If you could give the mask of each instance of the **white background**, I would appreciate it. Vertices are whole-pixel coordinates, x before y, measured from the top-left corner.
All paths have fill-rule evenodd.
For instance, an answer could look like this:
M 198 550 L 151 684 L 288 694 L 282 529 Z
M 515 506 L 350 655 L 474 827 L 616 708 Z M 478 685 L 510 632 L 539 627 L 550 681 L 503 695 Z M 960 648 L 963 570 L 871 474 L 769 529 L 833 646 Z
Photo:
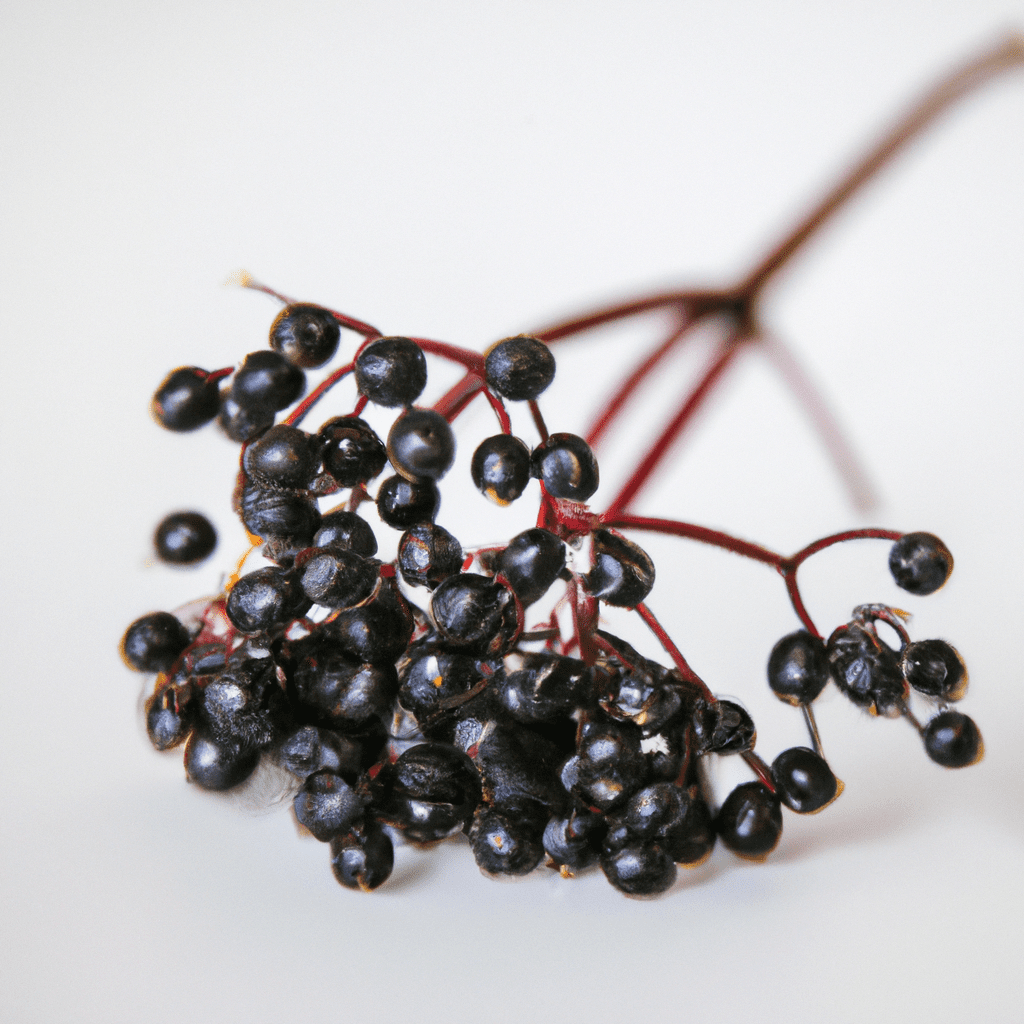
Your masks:
M 1011 75 L 966 101 L 874 184 L 789 269 L 764 311 L 826 393 L 884 497 L 869 517 L 856 514 L 793 398 L 756 352 L 745 359 L 639 507 L 729 530 L 783 551 L 852 525 L 936 531 L 958 558 L 951 585 L 930 600 L 900 595 L 885 571 L 887 544 L 864 542 L 808 565 L 805 596 L 826 632 L 864 600 L 893 601 L 914 612 L 913 635 L 949 638 L 968 659 L 973 686 L 963 706 L 986 735 L 985 762 L 961 773 L 938 769 L 905 723 L 870 720 L 832 691 L 819 702 L 825 746 L 847 792 L 818 818 L 787 816 L 782 845 L 765 867 L 746 864 L 721 851 L 658 902 L 625 900 L 596 875 L 569 884 L 546 870 L 511 885 L 484 880 L 461 841 L 428 853 L 402 848 L 392 882 L 371 897 L 341 889 L 331 876 L 325 847 L 297 835 L 284 806 L 265 813 L 185 785 L 178 755 L 151 751 L 137 710 L 140 680 L 121 665 L 116 644 L 133 617 L 214 591 L 244 544 L 228 503 L 236 453 L 214 430 L 182 437 L 160 432 L 146 413 L 153 388 L 174 365 L 228 365 L 264 343 L 274 303 L 221 282 L 242 266 L 296 297 L 333 305 L 392 332 L 441 338 L 475 348 L 601 302 L 662 286 L 728 282 L 751 262 L 911 96 L 943 70 L 1024 19 L 1022 4 L 989 0 L 627 2 L 53 3 L 4 3 L 0 56 L 3 205 L 0 285 L 3 548 L 1 1017 L 11 1021 L 522 1020 L 1019 1021 L 1024 835 L 1020 631 L 1024 566 L 1022 469 L 1024 74 Z M 649 543 L 661 575 L 649 603 L 714 690 L 740 697 L 754 713 L 765 758 L 801 740 L 799 719 L 772 699 L 762 677 L 767 650 L 797 623 L 773 572 L 689 543 Z M 559 379 L 543 403 L 552 429 L 580 430 L 641 336 L 636 330 L 559 348 Z M 445 484 L 441 520 L 468 545 L 510 537 L 530 513 L 491 511 L 468 483 L 467 453 L 494 425 L 476 408 L 460 422 L 461 460 Z M 153 564 L 148 539 L 159 517 L 179 506 L 207 510 L 223 536 L 211 565 L 187 574 Z M 673 367 L 602 459 L 604 504 L 700 359 Z

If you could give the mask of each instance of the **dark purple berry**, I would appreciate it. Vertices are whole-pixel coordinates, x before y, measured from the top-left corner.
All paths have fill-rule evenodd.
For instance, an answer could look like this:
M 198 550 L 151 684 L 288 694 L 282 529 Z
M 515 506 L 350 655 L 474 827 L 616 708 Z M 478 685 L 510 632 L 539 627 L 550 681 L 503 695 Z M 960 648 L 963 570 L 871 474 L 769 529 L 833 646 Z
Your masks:
M 222 395 L 218 421 L 227 436 L 235 442 L 244 443 L 262 434 L 274 424 L 275 414 L 274 410 L 261 410 L 249 409 L 241 405 L 231 397 L 230 390 L 226 390 Z
M 320 526 L 321 517 L 315 501 L 307 497 L 248 484 L 244 489 L 241 500 L 241 514 L 244 525 L 249 532 L 264 539 L 273 538 L 295 539 L 299 547 L 311 546 L 313 537 Z
M 369 523 L 355 512 L 340 509 L 324 514 L 313 542 L 314 546 L 322 548 L 331 547 L 349 550 L 368 558 L 376 554 L 378 549 L 377 540 Z
M 295 797 L 293 803 L 296 817 L 320 842 L 327 842 L 349 829 L 363 815 L 363 803 L 357 795 L 340 776 L 329 771 L 318 771 L 309 776 Z
M 826 648 L 832 678 L 840 690 L 854 703 L 876 714 L 889 715 L 896 713 L 905 699 L 907 686 L 901 673 L 898 654 L 872 632 L 855 621 L 837 628 L 829 638 Z
M 185 739 L 191 730 L 195 714 L 195 705 L 193 687 L 187 682 L 183 684 L 169 684 L 156 691 L 146 702 L 146 719 L 148 735 L 154 747 L 161 751 L 173 748 Z
M 359 417 L 336 417 L 323 424 L 318 434 L 320 441 L 324 469 L 343 488 L 352 487 L 372 479 L 379 475 L 387 463 L 387 453 L 384 445 L 374 430 Z
M 402 337 L 379 338 L 362 350 L 355 362 L 355 377 L 359 392 L 375 404 L 390 408 L 410 405 L 422 392 L 426 384 L 427 370 L 425 357 L 419 346 L 409 339 Z
M 378 514 L 385 523 L 395 529 L 404 530 L 421 523 L 434 522 L 440 507 L 440 494 L 434 481 L 430 479 L 411 481 L 396 475 L 386 479 L 381 485 L 376 499 Z
M 627 895 L 640 897 L 657 895 L 671 888 L 677 877 L 676 865 L 669 854 L 657 843 L 627 845 L 611 854 L 602 854 L 600 860 L 601 866 L 609 882 L 616 888 Z
M 734 853 L 742 857 L 754 860 L 763 860 L 777 845 L 781 836 L 783 824 L 779 797 L 760 782 L 749 782 L 738 786 L 731 792 L 719 810 L 716 820 L 716 830 L 724 845 Z
M 917 532 L 905 535 L 895 542 L 890 552 L 889 561 L 890 570 L 898 586 L 911 593 L 920 596 L 930 595 L 942 587 L 948 580 L 953 570 L 953 556 L 941 539 L 929 533 Z
M 532 473 L 541 479 L 548 493 L 556 498 L 585 502 L 597 491 L 599 483 L 599 471 L 597 461 L 590 447 L 582 437 L 568 433 L 554 433 L 534 451 L 532 457 Z
M 190 565 L 198 563 L 208 557 L 216 547 L 217 537 L 214 527 L 206 517 L 197 512 L 185 511 L 171 514 L 164 518 L 158 526 L 154 536 L 154 543 L 157 553 L 161 560 L 175 565 Z
M 495 344 L 487 353 L 485 367 L 487 384 L 490 389 L 508 400 L 523 401 L 536 399 L 551 383 L 555 374 L 555 359 L 547 345 L 538 339 L 530 336 L 523 335 L 506 339 Z
M 506 506 L 522 495 L 531 477 L 531 452 L 520 439 L 508 434 L 499 434 L 483 440 L 475 451 L 471 463 L 471 473 L 474 484 L 480 492 L 493 502 L 501 506 Z
M 769 685 L 778 698 L 793 705 L 808 704 L 817 698 L 829 680 L 829 668 L 824 641 L 805 630 L 800 630 L 782 638 L 775 644 L 769 658 L 767 671 Z
M 926 752 L 933 761 L 947 768 L 962 768 L 973 764 L 980 760 L 983 755 L 983 744 L 980 732 L 971 718 L 955 710 L 947 710 L 938 714 L 927 723 L 923 736 Z
M 299 583 L 304 593 L 309 600 L 321 606 L 336 609 L 352 608 L 367 600 L 374 592 L 379 577 L 380 563 L 371 559 L 366 559 L 352 551 L 339 548 L 319 548 L 304 552 L 296 564 L 299 574 Z
M 708 713 L 697 713 L 693 719 L 694 737 L 701 753 L 732 754 L 752 750 L 756 741 L 756 727 L 748 712 L 738 704 L 727 700 L 718 700 L 708 709 Z
M 442 478 L 453 465 L 456 447 L 454 434 L 446 419 L 438 413 L 429 409 L 409 409 L 396 419 L 388 435 L 387 453 L 392 465 L 403 476 L 411 480 L 426 478 L 437 480 Z
M 495 655 L 505 653 L 516 632 L 517 616 L 514 597 L 511 591 L 485 576 L 469 573 L 464 573 L 449 578 L 439 585 L 432 595 L 431 610 L 439 631 L 447 642 L 483 654 Z
M 968 676 L 965 664 L 958 652 L 950 644 L 938 639 L 927 639 L 908 644 L 902 652 L 902 671 L 908 683 L 916 690 L 929 696 L 946 701 L 956 701 L 962 698 L 967 690 Z
M 565 568 L 566 560 L 565 546 L 561 539 L 549 531 L 541 528 L 531 528 L 515 536 L 499 554 L 496 564 L 496 571 L 503 575 L 525 608 L 544 595 Z
M 399 542 L 397 564 L 404 581 L 411 586 L 424 586 L 432 590 L 446 579 L 461 572 L 463 552 L 460 542 L 448 531 L 432 523 L 425 523 L 413 527 L 404 533 Z
M 229 619 L 241 631 L 247 633 L 257 633 L 281 626 L 299 614 L 303 603 L 303 595 L 293 574 L 272 566 L 255 570 L 240 577 L 228 593 L 225 609 Z
M 647 597 L 654 585 L 655 571 L 653 561 L 640 546 L 611 531 L 598 529 L 593 532 L 593 544 L 592 567 L 585 577 L 585 584 L 590 595 L 614 606 L 633 608 Z
M 245 471 L 255 483 L 280 488 L 305 489 L 310 486 L 316 474 L 320 459 L 317 439 L 297 428 L 286 424 L 280 424 L 272 427 L 245 449 L 242 464 Z
M 196 367 L 180 367 L 169 374 L 158 388 L 152 400 L 151 411 L 158 423 L 167 429 L 177 432 L 192 431 L 208 423 L 217 415 L 220 402 L 217 381 L 210 381 L 208 372 Z
M 256 768 L 259 758 L 259 751 L 234 744 L 226 740 L 217 740 L 200 730 L 195 730 L 186 744 L 184 762 L 187 780 L 207 790 L 220 791 L 230 789 L 246 780 Z
M 777 756 L 771 767 L 772 776 L 776 785 L 778 796 L 789 808 L 799 813 L 815 813 L 831 803 L 842 791 L 842 785 L 833 773 L 824 759 L 812 750 L 805 747 L 794 747 L 783 751 Z
M 476 811 L 468 835 L 478 867 L 489 874 L 518 876 L 527 874 L 539 864 L 544 855 L 542 832 L 535 824 L 518 816 L 502 813 L 501 809 L 493 807 L 481 807 Z
M 265 412 L 274 412 L 284 409 L 300 397 L 305 389 L 305 374 L 300 368 L 292 364 L 279 353 L 269 350 L 259 350 L 246 356 L 241 366 L 235 373 L 231 389 L 231 398 L 245 409 Z
M 271 325 L 269 342 L 271 348 L 278 352 L 296 366 L 308 369 L 320 367 L 330 361 L 336 353 L 339 344 L 340 332 L 338 321 L 328 310 L 312 304 L 298 303 L 284 307 Z
M 350 889 L 359 889 L 365 892 L 373 890 L 387 880 L 393 870 L 394 850 L 392 840 L 374 820 L 364 820 L 361 824 L 331 841 L 331 863 L 333 872 L 338 882 Z
M 130 668 L 143 672 L 166 672 L 190 643 L 189 630 L 176 618 L 167 612 L 156 612 L 140 617 L 129 626 L 121 642 L 121 655 Z

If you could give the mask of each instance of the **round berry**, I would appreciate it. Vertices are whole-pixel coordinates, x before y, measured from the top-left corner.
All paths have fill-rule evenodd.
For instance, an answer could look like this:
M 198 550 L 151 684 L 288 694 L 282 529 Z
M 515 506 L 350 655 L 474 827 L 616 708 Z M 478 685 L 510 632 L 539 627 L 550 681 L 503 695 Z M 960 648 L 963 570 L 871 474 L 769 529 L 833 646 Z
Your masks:
M 403 531 L 420 523 L 432 522 L 436 518 L 440 505 L 440 495 L 436 483 L 429 478 L 412 481 L 398 475 L 386 479 L 381 485 L 376 499 L 378 514 L 387 525 Z
M 446 580 L 437 587 L 432 596 L 431 608 L 435 622 L 441 634 L 449 643 L 489 654 L 504 653 L 516 632 L 517 620 L 515 602 L 512 592 L 486 576 L 470 573 L 461 573 Z
M 328 310 L 312 304 L 299 303 L 286 306 L 278 315 L 270 328 L 270 347 L 282 355 L 296 366 L 304 368 L 317 368 L 327 363 L 335 354 L 339 345 L 340 331 L 338 322 Z
M 215 791 L 223 791 L 234 787 L 247 779 L 256 768 L 259 758 L 259 751 L 234 744 L 226 740 L 218 740 L 196 729 L 191 735 L 185 749 L 184 764 L 188 780 L 204 789 Z
M 547 345 L 538 339 L 530 336 L 523 335 L 506 339 L 495 344 L 488 352 L 485 364 L 486 381 L 489 388 L 508 400 L 523 401 L 536 399 L 551 383 L 555 374 L 555 359 Z
M 351 550 L 322 548 L 304 552 L 299 561 L 300 585 L 307 598 L 320 606 L 335 609 L 351 608 L 368 599 L 373 593 L 378 581 L 380 564 L 375 560 L 367 559 Z
M 207 518 L 198 512 L 184 511 L 171 514 L 164 518 L 158 526 L 153 539 L 158 556 L 163 561 L 178 565 L 193 565 L 203 560 L 211 554 L 217 544 L 217 535 L 213 526 Z
M 793 705 L 808 704 L 817 698 L 829 680 L 829 668 L 824 641 L 805 630 L 799 630 L 780 639 L 774 646 L 769 658 L 767 671 L 769 685 L 778 698 Z
M 279 488 L 307 489 L 313 481 L 319 464 L 319 451 L 316 438 L 293 426 L 280 424 L 272 427 L 245 449 L 242 464 L 246 473 L 256 482 Z
M 590 595 L 614 606 L 633 608 L 647 597 L 653 587 L 655 579 L 655 567 L 649 555 L 637 544 L 611 531 L 601 529 L 593 531 L 592 567 L 585 577 L 586 588 Z
M 156 612 L 140 617 L 129 626 L 121 642 L 122 657 L 131 668 L 143 672 L 166 672 L 190 643 L 189 631 L 175 616 L 165 612 Z
M 503 813 L 499 807 L 480 807 L 475 814 L 468 835 L 476 861 L 481 870 L 489 874 L 518 876 L 527 874 L 539 864 L 544 855 L 542 833 L 528 820 L 517 814 Z
M 851 622 L 836 629 L 829 638 L 826 649 L 831 675 L 837 686 L 851 701 L 873 713 L 891 716 L 898 711 L 907 694 L 907 685 L 901 673 L 898 654 L 873 633 L 857 622 Z
M 674 884 L 677 876 L 677 868 L 670 855 L 657 843 L 626 845 L 611 854 L 601 854 L 600 863 L 606 877 L 611 884 L 625 894 L 639 897 L 656 895 L 666 891 Z
M 247 633 L 255 633 L 267 630 L 284 623 L 295 616 L 302 601 L 302 593 L 295 585 L 294 577 L 276 567 L 268 567 L 255 570 L 240 577 L 228 593 L 225 609 L 228 617 L 238 630 Z
M 329 771 L 319 771 L 310 775 L 296 795 L 293 804 L 296 817 L 320 842 L 327 842 L 347 830 L 363 815 L 363 804 L 357 795 L 339 775 Z
M 273 410 L 254 410 L 243 407 L 231 397 L 230 389 L 222 394 L 218 421 L 225 434 L 232 440 L 239 443 L 244 443 L 258 436 L 274 424 L 275 414 Z
M 531 528 L 515 536 L 499 554 L 496 565 L 497 571 L 504 576 L 524 607 L 530 605 L 544 595 L 565 568 L 566 560 L 565 546 L 561 539 L 549 531 L 541 528 Z
M 568 433 L 554 433 L 534 451 L 532 457 L 532 473 L 542 480 L 548 493 L 554 497 L 585 503 L 596 491 L 599 485 L 599 471 L 597 461 L 590 447 L 582 437 Z
M 957 701 L 965 695 L 968 683 L 967 669 L 961 656 L 950 644 L 938 639 L 927 639 L 906 645 L 902 655 L 902 669 L 904 676 L 913 688 L 922 693 L 946 701 Z
M 384 445 L 374 430 L 359 417 L 335 417 L 323 424 L 318 435 L 321 445 L 324 470 L 332 476 L 340 487 L 353 487 L 378 476 L 387 463 L 387 453 Z
M 355 362 L 355 378 L 359 392 L 375 404 L 390 408 L 409 405 L 416 400 L 425 388 L 427 379 L 427 369 L 425 357 L 421 349 L 412 340 L 402 337 L 379 338 L 362 350 Z
M 763 860 L 777 845 L 781 836 L 783 824 L 779 797 L 760 782 L 749 782 L 738 786 L 731 792 L 719 810 L 716 820 L 716 829 L 724 845 L 739 856 L 754 860 Z
M 371 557 L 377 553 L 378 547 L 377 541 L 370 524 L 357 513 L 342 509 L 338 509 L 323 515 L 314 540 L 314 547 L 337 547 L 352 551 L 365 557 Z
M 243 523 L 249 532 L 261 538 L 296 538 L 304 548 L 311 545 L 312 538 L 320 526 L 321 518 L 317 505 L 312 499 L 299 495 L 264 488 L 249 484 L 243 491 L 240 507 Z
M 394 858 L 394 847 L 391 839 L 376 821 L 369 820 L 331 841 L 331 866 L 337 881 L 348 888 L 369 892 L 385 882 L 393 870 Z
M 930 595 L 942 587 L 948 580 L 953 570 L 953 557 L 946 545 L 937 537 L 928 533 L 918 532 L 904 535 L 892 547 L 889 558 L 890 570 L 898 586 L 911 593 L 920 596 Z
M 452 429 L 445 418 L 437 412 L 427 409 L 409 409 L 396 419 L 388 435 L 387 454 L 392 464 L 401 475 L 411 480 L 426 478 L 437 480 L 443 477 L 452 466 L 455 456 L 455 438 Z
M 208 372 L 196 367 L 180 367 L 169 374 L 161 384 L 154 395 L 151 405 L 153 415 L 159 423 L 167 429 L 177 432 L 192 431 L 208 423 L 217 415 L 220 404 L 218 384 L 210 381 Z
M 795 747 L 782 751 L 773 763 L 771 769 L 779 797 L 790 808 L 799 813 L 814 813 L 822 809 L 834 800 L 842 790 L 842 785 L 832 772 L 825 760 L 812 750 L 804 747 Z
M 231 398 L 239 405 L 250 411 L 266 413 L 284 409 L 301 396 L 305 388 L 305 374 L 301 369 L 290 363 L 279 353 L 269 350 L 259 350 L 246 356 L 240 368 L 236 371 L 231 389 Z
M 926 724 L 923 738 L 927 754 L 933 761 L 947 768 L 962 768 L 973 764 L 980 760 L 983 755 L 983 744 L 981 735 L 974 721 L 962 713 L 952 710 L 940 712 Z
M 448 531 L 432 523 L 425 523 L 413 527 L 404 533 L 399 542 L 397 564 L 403 578 L 410 586 L 423 586 L 433 589 L 447 578 L 461 572 L 463 552 L 460 542 Z
M 488 499 L 501 506 L 505 506 L 520 497 L 529 482 L 531 474 L 531 457 L 529 449 L 520 439 L 508 434 L 499 434 L 484 440 L 475 450 L 471 464 L 471 474 L 475 486 Z

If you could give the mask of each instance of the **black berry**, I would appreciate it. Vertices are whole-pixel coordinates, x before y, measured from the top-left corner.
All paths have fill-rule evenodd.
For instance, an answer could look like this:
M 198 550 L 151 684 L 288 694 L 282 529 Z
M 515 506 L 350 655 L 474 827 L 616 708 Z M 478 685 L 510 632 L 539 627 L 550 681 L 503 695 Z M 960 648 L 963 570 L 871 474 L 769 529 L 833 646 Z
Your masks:
M 296 366 L 304 368 L 315 368 L 328 363 L 337 351 L 340 335 L 339 323 L 329 311 L 316 305 L 300 303 L 287 306 L 279 313 L 270 330 L 270 347 L 282 355 Z
M 166 562 L 179 565 L 193 565 L 203 560 L 211 554 L 217 544 L 217 535 L 213 526 L 207 518 L 198 512 L 186 511 L 170 514 L 161 521 L 155 533 L 154 542 L 158 556 Z
M 898 586 L 915 595 L 924 596 L 932 594 L 945 584 L 953 571 L 953 557 L 946 545 L 937 537 L 928 533 L 919 532 L 903 535 L 892 547 L 889 558 L 890 570 Z
M 373 403 L 386 407 L 395 407 L 409 405 L 417 399 L 426 385 L 427 375 L 426 361 L 422 351 L 411 339 L 400 337 L 389 337 L 376 340 L 365 348 L 356 359 L 355 376 L 358 390 Z
M 979 730 L 971 718 L 955 710 L 948 710 L 938 714 L 927 723 L 924 733 L 924 743 L 927 754 L 934 761 L 946 768 L 962 768 L 975 763 L 980 760 L 983 754 L 983 744 Z
M 167 429 L 177 432 L 192 431 L 208 423 L 217 415 L 220 403 L 218 384 L 214 381 L 210 381 L 208 372 L 196 367 L 180 367 L 169 374 L 158 388 L 152 400 L 151 409 L 156 420 Z
M 487 355 L 485 365 L 486 378 L 488 386 L 503 397 L 515 401 L 535 400 L 551 383 L 555 374 L 555 359 L 547 345 L 536 338 L 524 335 L 503 340 L 494 345 Z
M 532 457 L 532 473 L 541 479 L 548 493 L 555 497 L 585 503 L 599 488 L 599 471 L 597 461 L 590 447 L 584 439 L 574 434 L 566 433 L 554 433 L 534 451 Z

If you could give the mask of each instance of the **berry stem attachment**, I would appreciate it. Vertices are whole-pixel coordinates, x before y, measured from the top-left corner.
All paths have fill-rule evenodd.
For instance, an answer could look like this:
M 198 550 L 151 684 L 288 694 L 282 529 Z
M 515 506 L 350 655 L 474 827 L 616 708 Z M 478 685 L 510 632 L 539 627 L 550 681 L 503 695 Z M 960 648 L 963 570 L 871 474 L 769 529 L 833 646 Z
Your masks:
M 820 757 L 824 760 L 825 758 L 818 728 L 812 707 L 809 703 L 801 703 L 800 706 L 814 751 Z
M 746 763 L 754 772 L 757 776 L 760 782 L 773 793 L 776 792 L 776 786 L 770 768 L 762 758 L 753 751 L 745 751 L 741 755 Z
M 288 425 L 298 426 L 313 407 L 323 396 L 341 380 L 353 372 L 355 366 L 354 362 L 346 365 L 333 372 L 320 383 L 306 398 L 302 400 L 283 422 Z

